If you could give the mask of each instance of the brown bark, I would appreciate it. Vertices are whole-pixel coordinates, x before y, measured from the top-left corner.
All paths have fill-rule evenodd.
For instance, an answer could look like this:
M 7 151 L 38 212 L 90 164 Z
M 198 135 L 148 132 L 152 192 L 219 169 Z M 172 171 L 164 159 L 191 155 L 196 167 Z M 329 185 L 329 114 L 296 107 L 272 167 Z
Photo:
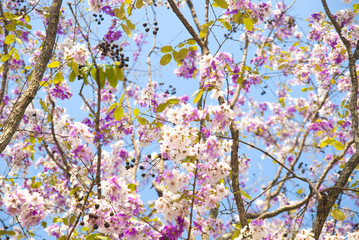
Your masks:
M 42 49 L 36 65 L 33 71 L 29 80 L 28 86 L 24 93 L 18 100 L 15 104 L 6 122 L 3 127 L 3 130 L 0 136 L 0 153 L 4 150 L 11 140 L 16 131 L 18 126 L 23 118 L 25 110 L 32 101 L 36 95 L 36 94 L 39 89 L 39 84 L 42 80 L 45 71 L 46 71 L 48 62 L 51 58 L 55 43 L 57 30 L 59 19 L 62 0 L 53 0 L 50 10 L 48 25 L 46 32 L 46 36 L 44 41 L 42 45 Z
M 315 219 L 313 223 L 313 228 L 315 239 L 319 239 L 322 229 L 331 210 L 334 204 L 338 198 L 343 189 L 347 183 L 350 176 L 356 167 L 359 163 L 359 155 L 358 151 L 359 147 L 358 114 L 357 110 L 358 90 L 358 80 L 355 63 L 356 62 L 359 49 L 358 43 L 355 50 L 353 54 L 351 43 L 343 36 L 341 31 L 341 27 L 338 23 L 335 18 L 331 13 L 327 4 L 326 0 L 322 0 L 322 4 L 327 15 L 333 25 L 341 40 L 346 48 L 348 56 L 349 68 L 350 75 L 351 81 L 351 86 L 350 103 L 349 101 L 351 116 L 351 127 L 353 132 L 356 151 L 353 155 L 345 165 L 342 172 L 335 183 L 332 187 L 328 192 L 328 194 L 322 193 L 322 198 L 318 200 L 317 210 L 317 214 Z

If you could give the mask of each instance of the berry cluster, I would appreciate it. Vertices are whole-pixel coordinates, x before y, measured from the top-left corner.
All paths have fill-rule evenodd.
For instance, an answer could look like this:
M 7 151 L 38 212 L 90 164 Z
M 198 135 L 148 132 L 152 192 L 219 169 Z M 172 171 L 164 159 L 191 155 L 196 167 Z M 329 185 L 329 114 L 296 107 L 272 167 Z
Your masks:
M 164 92 L 169 95 L 169 94 L 174 95 L 176 94 L 176 88 L 175 88 L 171 85 L 167 86 L 170 87 Z M 163 86 L 165 84 L 162 82 L 158 84 L 161 85 L 159 86 Z
M 104 18 L 102 14 L 96 15 L 98 14 L 93 14 L 93 15 L 95 18 L 95 23 L 96 21 L 99 26 L 103 20 L 104 22 Z
M 157 27 L 158 23 L 156 22 L 154 22 L 154 28 L 152 32 L 154 35 L 157 35 L 158 30 L 159 32 L 159 27 Z M 148 32 L 150 31 L 150 27 L 146 27 L 148 26 L 148 23 L 143 23 L 143 27 L 145 27 L 145 31 Z
M 128 170 L 134 167 L 134 164 L 130 164 L 130 162 L 128 161 L 126 161 L 126 165 L 125 169 Z M 130 161 L 133 163 L 135 163 L 136 160 L 134 158 Z
M 27 10 L 27 6 L 23 5 L 25 6 L 21 6 L 21 4 L 26 4 L 24 3 L 25 1 L 23 0 L 14 0 L 12 1 L 18 4 L 15 8 L 14 7 L 15 12 L 14 14 L 19 16 L 24 15 L 25 15 L 28 9 Z
M 129 61 L 129 57 L 127 56 L 126 58 L 125 56 L 122 52 L 123 50 L 124 49 L 117 44 L 113 43 L 109 43 L 106 41 L 102 41 L 97 47 L 101 53 L 101 57 L 109 56 L 109 57 L 113 58 L 120 63 L 119 67 L 121 68 L 128 67 L 128 66 L 127 62 Z
M 147 172 L 146 173 L 142 173 L 141 176 L 144 177 L 147 175 L 149 175 L 154 178 L 155 176 L 155 174 L 151 174 L 150 171 L 151 170 L 153 166 L 157 165 L 159 161 L 158 160 L 162 159 L 162 156 L 160 152 L 157 157 L 153 159 L 152 158 L 152 157 L 149 153 L 147 156 L 147 160 L 148 162 L 151 166 L 151 168 L 147 170 Z M 144 166 L 139 166 L 140 170 L 146 170 Z M 164 161 L 168 160 L 167 158 L 163 158 Z

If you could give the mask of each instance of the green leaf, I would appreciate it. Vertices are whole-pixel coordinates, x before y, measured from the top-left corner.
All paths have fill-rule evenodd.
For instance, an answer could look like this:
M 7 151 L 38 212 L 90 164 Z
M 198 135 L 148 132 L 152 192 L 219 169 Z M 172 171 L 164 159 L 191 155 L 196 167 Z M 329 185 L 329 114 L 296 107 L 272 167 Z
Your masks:
M 319 146 L 320 146 L 320 148 L 326 147 L 328 145 L 328 141 L 327 140 L 323 140 L 323 142 L 322 140 Z
M 65 223 L 63 224 L 67 226 L 68 224 L 68 219 L 66 218 L 62 218 L 62 222 Z
M 297 192 L 298 194 L 302 194 L 303 193 L 303 189 L 299 189 Z
M 0 235 L 5 235 L 6 233 L 6 231 L 4 230 L 0 230 Z
M 203 38 L 207 35 L 208 29 L 208 27 L 204 27 L 206 28 L 203 28 L 199 34 L 200 39 L 201 38 Z
M 118 9 L 116 9 L 114 10 L 115 14 L 116 17 L 122 20 L 123 19 L 124 19 L 126 15 L 125 10 L 123 6 L 122 6 Z
M 188 50 L 185 48 L 181 48 L 183 49 L 179 49 L 181 50 L 176 53 L 178 54 L 173 54 L 174 60 L 178 62 L 183 59 L 187 56 Z
M 134 30 L 135 30 L 135 25 L 128 19 L 127 18 L 126 23 L 129 28 L 129 29 Z M 143 0 L 139 0 L 137 1 L 141 1 Z
M 38 188 L 43 184 L 40 182 L 35 182 L 31 184 L 31 188 Z
M 72 189 L 71 190 L 69 194 L 70 196 L 76 193 L 80 188 L 81 187 L 76 187 Z
M 72 82 L 75 80 L 76 76 L 77 75 L 73 72 L 75 71 L 71 71 L 71 73 L 69 75 L 69 81 Z
M 7 235 L 14 236 L 16 235 L 15 231 L 7 231 Z
M 247 18 L 243 18 L 243 20 L 245 27 L 248 31 L 252 31 L 253 29 L 253 22 L 248 16 Z
M 167 100 L 167 103 L 170 104 L 175 104 L 179 103 L 179 100 L 175 98 L 173 99 L 171 99 Z
M 6 36 L 5 39 L 4 43 L 9 45 L 10 44 L 14 42 L 15 40 L 15 35 L 11 34 L 10 34 Z
M 218 7 L 225 9 L 228 9 L 228 5 L 226 1 L 224 0 L 214 0 L 214 2 L 213 6 L 215 7 L 219 6 Z
M 115 110 L 114 112 L 114 116 L 115 120 L 120 121 L 118 120 L 122 119 L 123 115 L 123 110 L 122 106 L 118 106 Z
M 231 31 L 232 30 L 232 26 L 229 22 L 225 21 L 222 21 L 223 26 L 228 30 Z
M 195 97 L 193 101 L 193 104 L 197 103 L 201 98 L 203 93 L 204 93 L 204 90 L 202 89 L 201 88 Z
M 138 117 L 137 119 L 138 121 L 141 125 L 145 125 L 148 124 L 148 120 L 147 119 L 142 117 Z
M 136 116 L 140 115 L 139 114 L 139 109 L 137 108 L 136 107 L 133 111 L 133 115 Z
M 137 189 L 137 185 L 132 183 L 130 184 L 128 184 L 128 189 L 132 190 L 130 191 L 133 192 Z
M 169 46 L 164 46 L 161 48 L 161 52 L 164 53 L 172 52 L 173 50 L 172 46 L 168 45 Z
M 12 23 L 8 24 L 5 26 L 5 27 L 7 31 L 15 31 L 16 27 L 16 25 Z
M 97 236 L 101 235 L 98 233 L 94 233 L 90 235 L 85 239 L 88 240 L 94 240 L 98 237 Z
M 167 108 L 168 104 L 166 103 L 161 103 L 163 104 L 159 104 L 156 109 L 156 113 L 162 112 Z
M 76 62 L 72 61 L 71 62 L 70 64 L 72 69 L 76 75 L 76 76 L 80 75 L 79 68 L 78 69 L 78 64 Z
M 117 103 L 116 102 L 114 103 L 108 108 L 108 112 L 110 112 L 117 107 Z
M 115 72 L 113 67 L 108 67 L 110 68 L 106 68 L 106 77 L 111 87 L 116 88 L 117 86 L 117 82 L 118 82 L 116 78 Z
M 19 55 L 17 51 L 15 51 L 14 54 L 14 60 L 15 58 L 18 62 L 19 58 Z
M 136 8 L 138 9 L 142 8 L 143 4 L 143 0 L 137 0 L 136 3 Z
M 103 89 L 105 85 L 106 77 L 106 76 L 105 72 L 103 68 L 99 68 L 100 73 L 99 75 L 99 79 L 100 89 Z
M 233 240 L 239 237 L 241 230 L 240 229 L 236 229 L 233 234 L 231 240 Z
M 192 45 L 196 44 L 196 41 L 194 39 L 191 39 L 187 40 L 187 42 L 188 45 Z
M 43 227 L 44 228 L 48 227 L 47 226 L 47 222 L 43 221 L 41 224 Z
M 5 54 L 1 57 L 0 61 L 2 62 L 6 62 L 10 57 L 10 55 L 9 54 Z
M 250 200 L 252 200 L 252 198 L 246 193 L 242 190 L 239 192 L 241 192 L 243 196 L 244 196 Z
M 335 149 L 340 150 L 338 151 L 344 150 L 344 146 L 341 142 L 337 141 L 334 141 L 334 145 Z
M 132 38 L 132 33 L 129 27 L 123 24 L 121 24 L 121 26 L 122 28 L 129 37 Z
M 344 218 L 346 218 L 344 213 L 339 209 L 333 209 L 331 212 L 332 217 L 337 220 L 342 221 L 346 219 Z
M 53 62 L 47 65 L 48 68 L 55 68 L 59 66 L 60 66 L 60 62 L 56 61 Z
M 75 221 L 77 217 L 74 215 L 73 214 L 70 218 L 70 221 L 69 222 L 71 226 Z
M 57 72 L 55 75 L 53 82 L 56 84 L 62 83 L 63 79 L 63 76 L 61 72 Z
M 124 81 L 124 72 L 122 68 L 115 67 L 117 68 L 115 68 L 116 74 L 116 78 L 120 81 Z
M 172 55 L 170 54 L 166 54 L 163 56 L 162 57 L 160 61 L 160 64 L 163 66 L 167 65 L 171 60 L 172 59 Z

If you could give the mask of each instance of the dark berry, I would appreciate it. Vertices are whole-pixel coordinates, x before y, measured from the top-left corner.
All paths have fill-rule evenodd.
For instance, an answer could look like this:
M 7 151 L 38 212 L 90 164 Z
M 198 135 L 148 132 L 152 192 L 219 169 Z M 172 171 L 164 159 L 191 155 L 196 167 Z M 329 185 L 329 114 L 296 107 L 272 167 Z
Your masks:
M 151 155 L 149 154 L 146 156 L 150 159 L 151 159 Z
M 147 28 L 145 30 L 146 32 L 150 32 L 148 31 L 151 29 Z
M 155 176 L 155 174 L 152 174 L 153 179 Z
M 142 166 L 138 167 L 142 170 L 144 170 L 144 166 Z
M 111 225 L 107 222 L 105 222 L 104 226 L 106 227 L 104 228 L 109 228 L 110 226 Z
M 157 31 L 155 30 L 153 30 L 153 34 L 156 35 L 157 35 Z
M 141 175 L 142 177 L 146 177 L 144 176 L 147 174 L 143 173 Z
M 94 230 L 98 229 L 98 225 L 96 224 L 94 224 L 93 227 L 93 229 L 96 229 Z
M 84 221 L 81 221 L 80 224 L 82 226 L 84 226 L 85 222 L 84 224 Z
M 114 213 L 112 212 L 111 211 L 110 216 L 114 216 Z
M 95 208 L 98 209 L 99 209 L 100 205 L 99 204 L 95 204 Z
M 157 26 L 159 24 L 156 22 L 154 22 L 154 25 Z
M 143 27 L 146 27 L 147 25 L 147 23 L 143 23 Z

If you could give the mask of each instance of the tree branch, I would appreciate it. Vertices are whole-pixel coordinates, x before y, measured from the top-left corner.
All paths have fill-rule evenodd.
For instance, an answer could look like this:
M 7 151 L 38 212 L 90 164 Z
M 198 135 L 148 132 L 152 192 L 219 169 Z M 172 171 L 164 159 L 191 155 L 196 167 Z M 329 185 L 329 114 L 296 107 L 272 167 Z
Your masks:
M 51 58 L 55 43 L 56 38 L 62 0 L 53 0 L 52 4 L 50 8 L 50 12 L 48 22 L 48 26 L 46 30 L 46 35 L 41 52 L 34 70 L 31 75 L 28 86 L 23 95 L 22 95 L 14 106 L 4 126 L 3 131 L 0 136 L 0 154 L 4 150 L 11 140 L 16 131 L 18 126 L 23 118 L 25 110 L 32 101 L 36 95 L 36 94 L 39 89 L 39 84 L 42 80 L 45 71 L 46 71 L 48 62 Z

